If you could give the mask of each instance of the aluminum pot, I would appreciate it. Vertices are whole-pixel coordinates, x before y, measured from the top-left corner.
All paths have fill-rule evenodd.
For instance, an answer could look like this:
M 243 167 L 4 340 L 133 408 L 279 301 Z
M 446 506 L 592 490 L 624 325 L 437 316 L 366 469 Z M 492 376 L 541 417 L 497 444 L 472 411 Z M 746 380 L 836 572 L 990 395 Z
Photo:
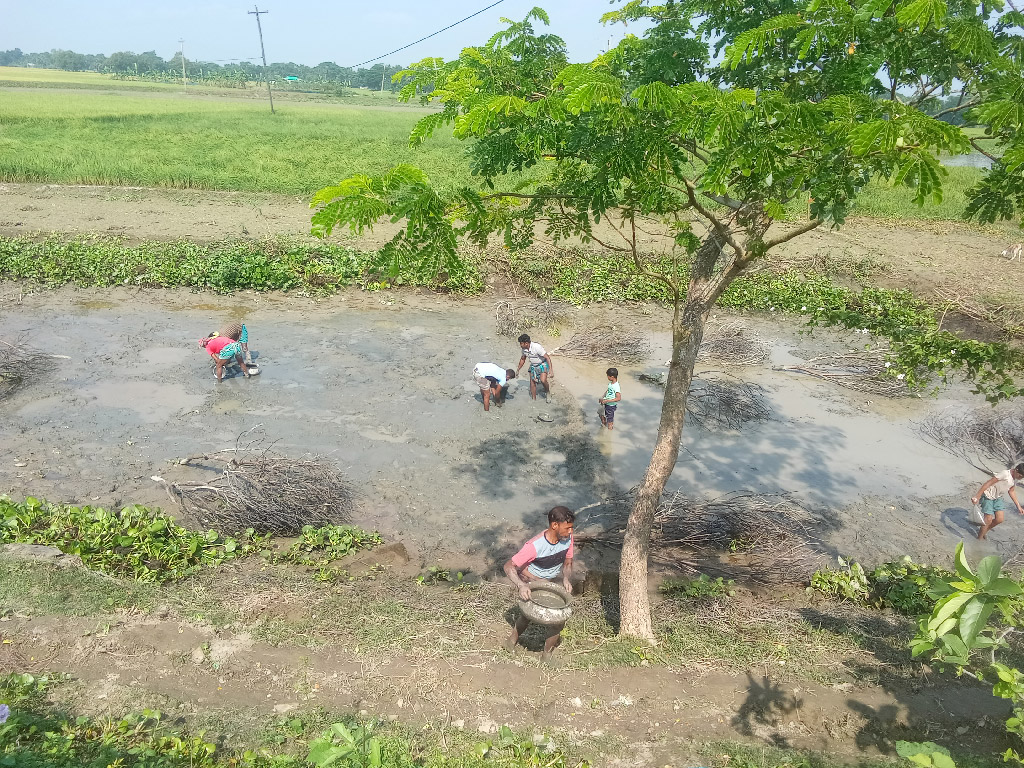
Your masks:
M 572 599 L 571 595 L 559 585 L 546 582 L 533 582 L 528 585 L 531 590 L 531 600 L 519 600 L 519 607 L 525 617 L 531 622 L 546 625 L 557 625 L 564 624 L 571 615 L 572 611 L 571 605 Z

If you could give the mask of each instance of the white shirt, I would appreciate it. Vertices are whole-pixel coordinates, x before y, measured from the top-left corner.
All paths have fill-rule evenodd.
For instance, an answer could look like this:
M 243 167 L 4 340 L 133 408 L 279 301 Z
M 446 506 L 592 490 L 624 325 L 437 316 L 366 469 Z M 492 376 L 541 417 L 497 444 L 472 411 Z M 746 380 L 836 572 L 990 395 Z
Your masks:
M 528 358 L 529 364 L 532 366 L 538 366 L 543 362 L 543 358 L 546 356 L 546 352 L 542 345 L 536 342 L 531 342 L 528 348 L 522 349 L 522 357 Z
M 477 363 L 474 369 L 474 373 L 482 377 L 491 377 L 496 379 L 501 386 L 505 386 L 507 379 L 506 370 L 492 363 Z
M 1011 474 L 1011 470 L 1004 471 L 995 473 L 996 482 L 984 492 L 985 497 L 994 500 L 1000 497 L 1015 485 L 1015 481 Z

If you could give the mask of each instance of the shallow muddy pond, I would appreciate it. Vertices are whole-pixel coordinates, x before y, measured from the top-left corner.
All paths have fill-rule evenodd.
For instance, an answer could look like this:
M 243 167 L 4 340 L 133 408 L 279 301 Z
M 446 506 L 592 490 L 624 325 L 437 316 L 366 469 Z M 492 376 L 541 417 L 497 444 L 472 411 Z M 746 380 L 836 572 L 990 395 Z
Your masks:
M 327 455 L 351 477 L 362 495 L 357 523 L 407 541 L 425 562 L 463 558 L 474 567 L 498 565 L 530 534 L 544 527 L 544 512 L 553 505 L 582 506 L 623 493 L 642 477 L 657 430 L 661 390 L 638 380 L 637 373 L 661 371 L 668 352 L 663 311 L 601 307 L 576 313 L 577 327 L 618 321 L 649 330 L 654 352 L 646 364 L 630 368 L 615 361 L 555 359 L 554 400 L 530 400 L 527 382 L 516 382 L 504 407 L 484 412 L 470 372 L 482 360 L 515 367 L 520 350 L 514 339 L 496 336 L 491 303 L 402 293 L 372 294 L 353 292 L 324 301 L 249 293 L 220 298 L 183 292 L 89 291 L 63 290 L 0 301 L 0 339 L 25 337 L 59 358 L 51 375 L 26 387 L 0 405 L 0 491 L 72 502 L 114 505 L 141 501 L 175 509 L 151 476 L 201 478 L 203 470 L 174 464 L 178 458 L 230 447 L 241 432 L 259 425 L 282 453 Z M 763 387 L 772 415 L 768 421 L 718 433 L 689 426 L 671 486 L 706 499 L 741 490 L 790 493 L 819 517 L 826 550 L 872 560 L 904 554 L 943 559 L 973 530 L 966 522 L 966 498 L 981 480 L 976 471 L 919 440 L 913 430 L 914 418 L 968 398 L 961 392 L 887 402 L 797 374 L 773 371 L 771 366 L 793 361 L 794 348 L 847 349 L 864 341 L 819 330 L 809 337 L 785 320 L 747 318 L 774 345 L 771 363 L 728 371 Z M 262 374 L 248 381 L 237 375 L 218 384 L 197 340 L 227 320 L 244 317 Z M 613 433 L 602 429 L 595 411 L 609 365 L 619 365 L 623 400 Z M 1015 552 L 1024 539 L 1022 523 L 1014 516 L 984 544 L 970 543 L 978 553 Z M 567 326 L 559 339 L 536 335 L 550 350 L 572 334 Z

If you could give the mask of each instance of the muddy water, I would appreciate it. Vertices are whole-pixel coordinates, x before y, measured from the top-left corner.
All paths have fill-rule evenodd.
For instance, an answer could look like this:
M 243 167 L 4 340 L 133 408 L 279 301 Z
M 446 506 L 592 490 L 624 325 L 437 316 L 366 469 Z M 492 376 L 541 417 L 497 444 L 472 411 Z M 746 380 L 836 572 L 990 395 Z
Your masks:
M 0 339 L 28 335 L 35 345 L 60 356 L 53 373 L 0 404 L 0 489 L 16 497 L 30 494 L 77 503 L 116 504 L 140 502 L 172 506 L 152 477 L 201 479 L 205 470 L 173 464 L 177 458 L 229 447 L 241 431 L 260 426 L 282 452 L 326 454 L 351 477 L 362 495 L 357 522 L 407 540 L 425 561 L 465 559 L 467 566 L 494 566 L 543 523 L 543 513 L 554 504 L 581 506 L 621 492 L 639 481 L 655 437 L 662 392 L 637 380 L 638 370 L 658 370 L 666 357 L 666 336 L 654 333 L 655 352 L 648 364 L 634 370 L 620 365 L 623 398 L 614 433 L 601 429 L 595 413 L 608 361 L 591 363 L 557 358 L 554 401 L 531 400 L 525 384 L 513 388 L 506 406 L 484 413 L 470 374 L 474 363 L 483 360 L 514 367 L 519 357 L 515 341 L 494 334 L 491 304 L 424 296 L 351 293 L 325 301 L 243 294 L 220 298 L 172 292 L 61 291 L 24 297 L 0 293 Z M 798 375 L 773 372 L 770 365 L 732 371 L 763 386 L 775 416 L 767 422 L 724 434 L 690 429 L 672 483 L 708 498 L 738 490 L 789 491 L 818 514 L 828 549 L 869 559 L 906 553 L 921 557 L 943 557 L 969 532 L 963 500 L 977 479 L 968 468 L 915 438 L 913 418 L 963 398 L 958 392 L 932 400 L 879 401 Z M 237 376 L 216 384 L 208 358 L 195 341 L 229 319 L 245 319 L 262 373 L 249 381 Z M 776 340 L 773 363 L 789 362 L 794 347 L 844 348 L 855 340 L 820 332 L 798 340 L 795 328 L 760 320 L 763 334 Z M 1014 551 L 1024 538 L 1014 518 L 977 551 Z M 640 327 L 664 328 L 659 312 L 634 315 L 618 312 Z

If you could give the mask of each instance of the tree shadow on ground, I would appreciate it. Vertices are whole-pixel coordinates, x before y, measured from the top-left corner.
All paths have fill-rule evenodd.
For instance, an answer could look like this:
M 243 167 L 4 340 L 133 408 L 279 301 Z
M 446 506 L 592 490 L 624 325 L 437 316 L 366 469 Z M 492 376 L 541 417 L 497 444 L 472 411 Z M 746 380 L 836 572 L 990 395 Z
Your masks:
M 776 682 L 766 677 L 757 677 L 747 672 L 747 695 L 733 719 L 732 724 L 740 734 L 750 737 L 758 736 L 760 731 L 777 728 L 781 719 L 789 716 L 800 709 L 802 702 L 793 692 L 784 689 Z M 773 746 L 785 748 L 790 746 L 789 740 L 776 730 L 768 736 L 768 740 Z
M 802 609 L 799 613 L 811 626 L 851 638 L 871 656 L 857 656 L 843 661 L 843 668 L 851 678 L 881 689 L 892 698 L 892 702 L 878 703 L 852 697 L 846 701 L 848 709 L 859 717 L 859 724 L 853 738 L 858 747 L 893 755 L 896 740 L 933 741 L 953 750 L 968 748 L 978 752 L 999 748 L 1004 734 L 977 729 L 961 733 L 957 728 L 986 715 L 1003 720 L 1009 713 L 1009 705 L 993 697 L 990 688 L 965 678 L 957 680 L 952 673 L 933 672 L 925 665 L 911 658 L 908 645 L 915 632 L 915 623 L 911 618 L 870 611 L 839 603 L 828 606 Z

